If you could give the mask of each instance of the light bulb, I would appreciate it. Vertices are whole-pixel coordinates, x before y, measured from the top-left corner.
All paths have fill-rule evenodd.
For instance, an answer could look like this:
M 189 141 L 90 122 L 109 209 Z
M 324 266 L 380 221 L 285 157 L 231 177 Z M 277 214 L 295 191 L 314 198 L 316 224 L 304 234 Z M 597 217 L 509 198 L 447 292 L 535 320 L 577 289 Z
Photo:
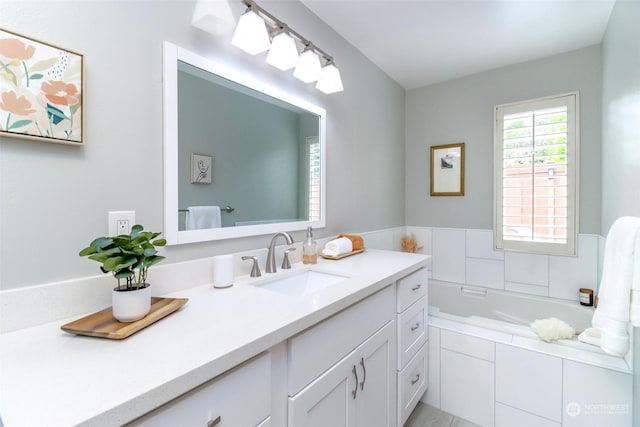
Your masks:
M 317 81 L 321 75 L 321 66 L 319 57 L 313 50 L 307 49 L 300 56 L 300 62 L 294 71 L 294 77 L 295 77 L 306 83 Z
M 270 45 L 270 41 L 265 22 L 260 16 L 251 10 L 249 10 L 240 17 L 232 39 L 232 44 L 240 48 L 250 54 L 255 55 L 263 52 L 269 49 Z
M 298 64 L 299 58 L 298 53 L 294 39 L 288 34 L 283 32 L 273 37 L 272 44 L 266 59 L 266 62 L 283 71 L 288 70 L 294 67 Z

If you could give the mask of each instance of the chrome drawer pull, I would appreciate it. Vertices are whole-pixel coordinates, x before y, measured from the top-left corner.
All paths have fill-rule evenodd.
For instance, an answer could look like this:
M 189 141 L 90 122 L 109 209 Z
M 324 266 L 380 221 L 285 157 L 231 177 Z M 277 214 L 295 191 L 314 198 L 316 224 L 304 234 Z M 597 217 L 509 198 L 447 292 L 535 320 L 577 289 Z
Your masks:
M 221 416 L 218 416 L 218 417 L 212 420 L 209 420 L 207 424 L 207 427 L 214 427 L 218 425 L 221 421 Z
M 414 291 L 415 291 L 421 288 L 421 284 L 417 284 L 417 285 L 411 288 L 413 292 Z
M 363 380 L 364 381 L 360 382 L 361 391 L 363 390 L 365 382 L 366 382 L 366 369 L 364 361 L 364 358 L 361 358 L 360 365 L 362 366 L 364 375 Z
M 413 380 L 411 380 L 411 384 L 413 385 L 417 383 L 418 382 L 420 378 L 420 374 L 418 374 L 420 373 L 416 374 L 416 378 Z
M 352 390 L 352 395 L 354 400 L 356 399 L 358 387 L 358 379 L 356 366 L 354 364 L 352 371 L 353 375 L 354 373 L 355 379 L 356 381 L 354 390 Z
M 410 327 L 411 331 L 413 331 L 417 330 L 420 326 L 420 322 L 418 322 L 413 325 L 415 326 Z

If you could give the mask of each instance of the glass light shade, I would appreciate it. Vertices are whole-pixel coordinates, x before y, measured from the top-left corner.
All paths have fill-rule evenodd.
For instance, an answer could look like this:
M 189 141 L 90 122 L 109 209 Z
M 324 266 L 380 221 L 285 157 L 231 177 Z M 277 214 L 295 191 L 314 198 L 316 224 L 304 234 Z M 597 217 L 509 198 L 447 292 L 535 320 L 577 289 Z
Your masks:
M 322 68 L 322 73 L 321 77 L 316 85 L 317 89 L 327 94 L 343 91 L 344 90 L 340 74 L 338 69 L 335 65 L 331 63 Z
M 197 0 L 192 19 L 192 25 L 205 31 L 218 36 L 229 33 L 235 28 L 238 19 L 242 14 L 246 8 L 243 3 L 237 1 L 225 0 Z
M 317 81 L 321 76 L 321 66 L 319 57 L 313 50 L 307 50 L 300 54 L 299 61 L 299 65 L 295 68 L 293 76 L 306 83 Z
M 270 41 L 265 22 L 260 16 L 251 10 L 243 14 L 240 18 L 232 39 L 232 44 L 252 55 L 256 55 L 269 49 L 270 45 Z
M 289 34 L 282 32 L 274 37 L 272 41 L 271 47 L 267 55 L 266 62 L 283 71 L 288 70 L 294 67 L 298 64 L 299 58 L 298 53 L 294 39 Z

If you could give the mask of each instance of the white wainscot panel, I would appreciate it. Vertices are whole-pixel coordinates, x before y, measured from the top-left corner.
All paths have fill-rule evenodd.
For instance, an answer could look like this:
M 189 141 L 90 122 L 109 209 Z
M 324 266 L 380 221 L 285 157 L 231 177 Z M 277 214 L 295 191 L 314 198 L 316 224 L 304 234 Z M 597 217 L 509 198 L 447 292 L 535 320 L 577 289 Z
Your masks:
M 505 404 L 556 422 L 561 422 L 562 418 L 561 412 L 562 400 L 562 359 L 547 355 L 506 345 L 496 344 L 496 401 L 500 402 Z
M 464 283 L 465 279 L 465 229 L 440 229 L 434 228 L 432 232 L 433 257 L 432 262 L 433 278 L 439 280 L 458 283 Z
M 563 393 L 563 427 L 591 427 L 614 426 L 632 426 L 632 375 L 567 360 L 563 360 L 563 378 L 564 382 Z
M 441 404 L 440 397 L 440 386 L 441 382 L 440 375 L 440 335 L 441 329 L 430 325 L 428 334 L 429 338 L 428 345 L 428 388 L 426 393 L 422 400 L 425 403 L 436 408 L 440 408 Z
M 493 237 L 493 230 L 466 230 L 466 253 L 467 257 L 502 260 L 504 259 L 504 252 L 494 250 Z
M 408 226 L 406 232 L 407 230 L 407 235 L 413 235 L 418 245 L 422 247 L 418 252 L 418 253 L 430 255 L 432 254 L 432 232 L 431 228 L 423 227 L 414 227 Z
M 470 258 L 466 258 L 466 284 L 486 287 L 498 289 L 504 289 L 504 262 L 500 260 Z
M 561 424 L 517 409 L 500 403 L 496 401 L 495 427 L 561 427 Z
M 528 254 L 522 253 L 507 252 L 505 255 L 505 281 L 540 286 L 548 286 L 548 273 L 549 257 L 546 255 Z
M 441 409 L 444 411 L 484 427 L 492 427 L 494 423 L 494 398 L 495 394 L 494 379 L 494 364 L 490 362 L 443 349 L 441 349 Z
M 578 242 L 578 257 L 551 256 L 549 266 L 549 296 L 559 298 L 575 300 L 579 300 L 579 288 L 584 287 L 596 290 L 598 279 L 598 241 L 599 237 L 595 235 L 580 235 Z

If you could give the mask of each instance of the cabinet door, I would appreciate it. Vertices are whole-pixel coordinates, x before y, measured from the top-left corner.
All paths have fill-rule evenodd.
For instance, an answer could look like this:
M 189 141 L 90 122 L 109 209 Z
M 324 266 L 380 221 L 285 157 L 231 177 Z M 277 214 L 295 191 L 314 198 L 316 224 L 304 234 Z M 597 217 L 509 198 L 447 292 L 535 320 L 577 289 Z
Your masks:
M 211 421 L 217 420 L 217 427 L 256 426 L 265 421 L 269 416 L 271 408 L 271 397 L 270 354 L 266 353 L 210 381 L 129 424 L 131 426 L 175 426 L 188 427 L 205 426 Z
M 395 427 L 396 393 L 395 364 L 396 351 L 395 346 L 395 321 L 388 324 L 297 394 L 289 399 L 289 427 L 344 427 L 351 426 L 374 427 L 378 426 Z
M 328 426 L 341 427 L 353 426 L 355 421 L 353 393 L 357 393 L 355 377 L 356 371 L 354 354 L 343 359 L 293 397 L 289 397 L 288 422 L 289 426 L 302 427 L 324 427 Z
M 356 426 L 363 427 L 390 427 L 395 425 L 395 417 L 396 387 L 394 331 L 396 326 L 391 322 L 363 344 L 356 352 L 356 367 L 358 374 L 358 391 L 355 399 L 356 411 Z

